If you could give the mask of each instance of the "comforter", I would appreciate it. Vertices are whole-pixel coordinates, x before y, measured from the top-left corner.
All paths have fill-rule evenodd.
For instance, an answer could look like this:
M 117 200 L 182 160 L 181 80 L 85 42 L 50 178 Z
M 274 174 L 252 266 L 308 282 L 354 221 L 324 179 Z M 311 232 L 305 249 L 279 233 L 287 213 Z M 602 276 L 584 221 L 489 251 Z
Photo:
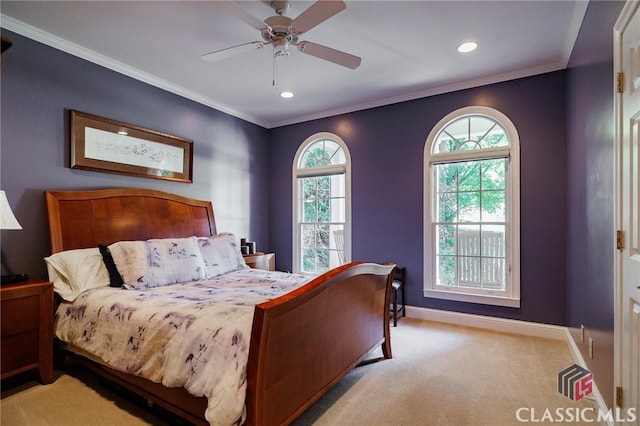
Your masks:
M 194 396 L 204 396 L 209 400 L 205 416 L 211 425 L 230 425 L 243 423 L 245 415 L 244 405 L 246 390 L 246 368 L 255 305 L 274 298 L 298 287 L 308 281 L 308 276 L 251 269 L 243 269 L 224 274 L 211 280 L 172 285 L 145 290 L 127 290 L 116 288 L 100 288 L 85 291 L 72 303 L 61 303 L 56 313 L 55 335 L 61 340 L 81 349 L 105 364 L 120 371 L 140 376 L 168 387 L 183 387 Z

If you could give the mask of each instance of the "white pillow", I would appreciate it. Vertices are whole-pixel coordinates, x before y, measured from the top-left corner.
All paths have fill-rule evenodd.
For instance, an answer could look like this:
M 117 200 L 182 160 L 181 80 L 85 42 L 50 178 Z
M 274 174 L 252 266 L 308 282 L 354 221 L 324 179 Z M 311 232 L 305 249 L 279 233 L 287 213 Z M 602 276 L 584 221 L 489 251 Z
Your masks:
M 196 237 L 161 239 L 153 239 L 145 241 L 122 241 L 110 245 L 109 250 L 116 266 L 124 282 L 123 287 L 130 289 L 142 289 L 168 285 L 176 283 L 202 280 L 206 277 L 204 264 L 198 247 Z
M 53 282 L 55 292 L 61 296 L 65 301 L 74 301 L 77 296 L 86 290 L 101 287 L 108 287 L 110 283 L 109 275 L 99 250 L 96 248 L 69 250 L 54 254 L 44 259 L 47 265 L 49 280 Z
M 206 273 L 206 277 L 209 279 L 225 273 L 241 269 L 250 268 L 246 264 L 240 250 L 240 246 L 234 234 L 230 233 L 221 233 L 211 237 L 198 237 L 198 243 L 204 262 Z

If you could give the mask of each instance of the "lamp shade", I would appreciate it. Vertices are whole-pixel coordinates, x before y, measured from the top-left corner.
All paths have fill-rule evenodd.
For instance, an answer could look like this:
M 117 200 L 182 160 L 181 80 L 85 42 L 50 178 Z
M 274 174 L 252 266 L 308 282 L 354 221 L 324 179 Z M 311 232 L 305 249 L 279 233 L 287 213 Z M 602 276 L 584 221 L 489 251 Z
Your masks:
M 19 224 L 12 211 L 4 190 L 0 190 L 0 229 L 18 230 L 22 229 L 21 225 Z

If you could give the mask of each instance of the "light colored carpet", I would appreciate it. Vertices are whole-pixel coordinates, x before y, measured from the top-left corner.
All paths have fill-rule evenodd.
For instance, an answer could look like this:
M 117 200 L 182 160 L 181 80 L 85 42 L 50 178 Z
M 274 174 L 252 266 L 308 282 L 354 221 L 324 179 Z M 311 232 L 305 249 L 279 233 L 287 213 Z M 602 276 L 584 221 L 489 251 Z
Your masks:
M 531 417 L 531 407 L 539 420 L 547 408 L 553 413 L 558 408 L 595 407 L 592 400 L 571 401 L 557 392 L 557 373 L 574 363 L 565 342 L 498 333 L 470 328 L 404 318 L 392 330 L 393 359 L 379 362 L 356 368 L 294 422 L 293 426 L 356 425 L 421 425 L 438 426 L 489 425 L 493 426 L 522 424 L 515 418 L 518 408 L 527 407 L 526 415 Z M 0 402 L 0 424 L 5 425 L 158 425 L 175 424 L 175 420 L 137 406 L 118 395 L 113 389 L 103 387 L 91 374 L 75 367 L 66 372 L 59 372 L 53 385 L 44 386 L 31 382 L 3 392 Z
M 32 381 L 7 391 L 3 390 L 0 405 L 0 425 L 5 426 L 57 426 L 94 425 L 98 426 L 115 425 L 137 426 L 148 425 L 170 425 L 160 420 L 159 416 L 137 405 L 118 395 L 108 388 L 101 386 L 97 378 L 80 367 L 71 367 L 69 374 L 56 371 L 54 383 L 44 386 Z

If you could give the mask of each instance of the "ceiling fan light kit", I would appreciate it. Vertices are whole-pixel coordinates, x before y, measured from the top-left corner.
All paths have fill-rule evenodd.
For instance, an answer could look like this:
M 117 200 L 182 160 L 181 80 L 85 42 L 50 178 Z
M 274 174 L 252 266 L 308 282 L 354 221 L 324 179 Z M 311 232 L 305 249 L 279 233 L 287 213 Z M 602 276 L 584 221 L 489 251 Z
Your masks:
M 473 41 L 468 41 L 460 44 L 457 49 L 459 53 L 468 53 L 473 51 L 478 47 L 478 43 Z
M 260 49 L 267 45 L 272 45 L 274 52 L 274 76 L 273 83 L 275 87 L 275 57 L 289 56 L 289 48 L 292 44 L 302 53 L 340 65 L 350 69 L 356 69 L 361 63 L 361 58 L 339 50 L 307 41 L 299 41 L 299 36 L 327 20 L 336 14 L 346 9 L 346 4 L 340 0 L 318 0 L 294 19 L 284 15 L 291 6 L 291 1 L 275 1 L 267 2 L 277 14 L 262 21 L 247 12 L 243 8 L 233 1 L 225 2 L 231 11 L 236 17 L 260 31 L 262 40 L 249 42 L 208 53 L 200 57 L 207 62 L 213 62 L 244 53 Z

